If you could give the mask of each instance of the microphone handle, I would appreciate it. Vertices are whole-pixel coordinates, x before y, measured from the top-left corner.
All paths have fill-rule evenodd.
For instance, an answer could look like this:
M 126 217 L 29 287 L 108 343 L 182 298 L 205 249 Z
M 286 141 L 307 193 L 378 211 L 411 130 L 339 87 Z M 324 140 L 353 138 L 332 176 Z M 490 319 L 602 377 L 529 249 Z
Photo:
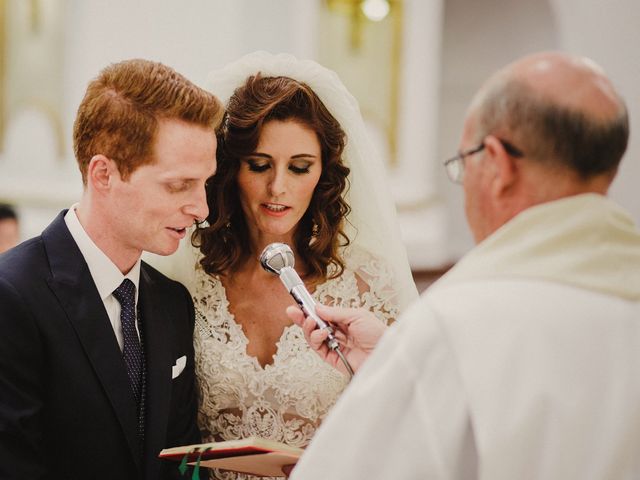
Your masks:
M 338 342 L 333 333 L 333 330 L 330 325 L 323 320 L 316 314 L 315 309 L 316 303 L 304 286 L 295 286 L 289 292 L 296 301 L 306 316 L 312 318 L 316 323 L 319 328 L 328 332 L 328 336 L 326 340 L 327 344 L 332 350 L 336 350 L 339 346 Z
M 319 317 L 316 313 L 315 308 L 317 304 L 294 269 L 290 267 L 283 267 L 280 272 L 279 277 L 286 288 L 295 300 L 306 316 L 312 318 L 319 328 L 328 332 L 328 336 L 326 340 L 327 345 L 333 350 L 337 350 L 339 346 L 338 342 L 330 325 Z
M 291 266 L 285 266 L 279 270 L 279 278 L 300 307 L 305 315 L 312 318 L 320 329 L 327 331 L 328 335 L 325 341 L 328 347 L 336 353 L 344 365 L 351 379 L 354 375 L 354 371 L 346 358 L 340 349 L 339 344 L 330 325 L 319 317 L 316 312 L 316 302 L 306 288 L 296 271 Z

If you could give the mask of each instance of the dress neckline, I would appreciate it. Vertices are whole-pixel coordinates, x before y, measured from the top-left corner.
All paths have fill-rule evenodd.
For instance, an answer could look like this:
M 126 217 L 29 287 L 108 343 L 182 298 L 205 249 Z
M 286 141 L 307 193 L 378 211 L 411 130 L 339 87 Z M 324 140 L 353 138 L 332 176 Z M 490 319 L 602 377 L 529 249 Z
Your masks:
M 277 366 L 281 343 L 283 342 L 290 330 L 300 328 L 295 324 L 291 324 L 284 327 L 276 343 L 276 348 L 275 352 L 271 357 L 271 362 L 267 363 L 263 366 L 260 362 L 257 357 L 248 353 L 249 340 L 241 324 L 236 321 L 235 315 L 230 309 L 230 302 L 228 298 L 226 289 L 219 275 L 211 275 L 202 271 L 210 285 L 215 287 L 214 282 L 217 282 L 222 302 L 222 306 L 229 322 L 230 327 L 237 331 L 238 339 L 243 347 L 243 355 L 250 360 L 256 370 L 263 373 Z M 327 288 L 331 281 L 336 279 L 327 279 L 323 282 L 318 284 L 311 294 L 317 302 L 316 294 Z

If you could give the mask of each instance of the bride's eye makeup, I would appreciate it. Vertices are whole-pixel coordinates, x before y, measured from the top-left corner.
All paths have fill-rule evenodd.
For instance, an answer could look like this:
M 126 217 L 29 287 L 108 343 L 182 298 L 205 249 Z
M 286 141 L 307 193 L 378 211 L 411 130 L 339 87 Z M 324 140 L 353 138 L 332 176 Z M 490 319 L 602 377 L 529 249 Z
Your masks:
M 296 174 L 305 174 L 309 173 L 311 164 L 311 162 L 303 162 L 301 163 L 294 163 L 289 165 L 289 170 Z
M 270 166 L 269 162 L 267 162 L 263 160 L 262 161 L 250 158 L 244 160 L 247 164 L 250 171 L 255 172 L 263 172 L 267 170 Z
M 271 168 L 271 162 L 267 160 L 263 159 L 247 158 L 243 160 L 247 165 L 250 171 L 258 173 L 264 172 Z M 287 168 L 293 173 L 297 175 L 307 174 L 310 172 L 310 168 L 313 162 L 309 161 L 303 161 L 297 160 L 297 161 L 290 163 Z

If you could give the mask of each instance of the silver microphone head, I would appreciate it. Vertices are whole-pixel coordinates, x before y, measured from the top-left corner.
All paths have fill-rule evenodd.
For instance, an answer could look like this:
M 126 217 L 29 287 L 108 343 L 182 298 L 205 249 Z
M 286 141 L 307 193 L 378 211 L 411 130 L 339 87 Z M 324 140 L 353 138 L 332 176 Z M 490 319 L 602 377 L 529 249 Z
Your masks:
M 272 243 L 266 246 L 260 256 L 260 263 L 265 270 L 276 275 L 280 275 L 280 271 L 285 267 L 294 267 L 295 262 L 293 253 L 290 247 L 284 243 L 279 243 Z

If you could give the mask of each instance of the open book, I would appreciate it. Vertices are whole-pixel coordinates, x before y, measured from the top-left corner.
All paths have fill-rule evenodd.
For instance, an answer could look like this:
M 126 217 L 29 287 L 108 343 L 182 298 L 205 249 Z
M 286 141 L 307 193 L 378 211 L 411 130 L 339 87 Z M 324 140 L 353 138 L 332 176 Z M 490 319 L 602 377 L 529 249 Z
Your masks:
M 303 449 L 289 446 L 285 444 L 256 437 L 250 437 L 245 439 L 190 445 L 165 449 L 160 452 L 159 457 L 164 459 L 180 461 L 186 460 L 189 464 L 196 464 L 200 457 L 200 466 L 211 468 L 217 468 L 261 476 L 284 476 L 282 470 L 283 466 L 295 464 L 303 452 Z

